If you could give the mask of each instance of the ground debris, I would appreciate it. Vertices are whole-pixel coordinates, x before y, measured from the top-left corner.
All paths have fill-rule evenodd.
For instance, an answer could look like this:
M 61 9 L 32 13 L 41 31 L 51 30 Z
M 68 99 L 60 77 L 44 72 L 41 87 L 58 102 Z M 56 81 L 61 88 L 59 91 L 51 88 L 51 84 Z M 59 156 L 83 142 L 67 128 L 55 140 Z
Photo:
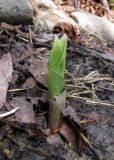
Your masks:
M 27 98 L 21 97 L 16 97 L 15 99 L 10 102 L 10 104 L 13 108 L 17 107 L 21 108 L 15 113 L 16 119 L 16 121 L 23 123 L 34 123 L 34 116 L 33 107 L 32 103 L 29 102 L 25 99 Z
M 13 64 L 13 74 L 11 82 L 10 81 L 7 96 L 7 102 L 1 110 L 1 113 L 6 113 L 14 108 L 19 106 L 20 108 L 16 113 L 1 120 L 2 121 L 10 126 L 13 135 L 16 139 L 20 138 L 23 143 L 31 141 L 29 145 L 35 147 L 40 145 L 44 150 L 48 150 L 53 156 L 53 160 L 61 159 L 68 160 L 73 159 L 80 160 L 94 159 L 91 151 L 82 144 L 79 149 L 83 150 L 80 158 L 70 147 L 70 142 L 77 142 L 74 140 L 79 140 L 74 131 L 68 135 L 67 142 L 61 136 L 59 140 L 55 139 L 53 145 L 49 145 L 49 143 L 45 142 L 50 133 L 47 133 L 47 119 L 49 103 L 48 92 L 45 82 L 43 60 L 47 58 L 52 45 L 53 35 L 52 33 L 41 33 L 35 32 L 33 26 L 17 26 L 18 30 L 10 28 L 5 25 L 6 28 L 1 32 L 0 41 L 1 60 L 7 53 L 11 53 Z M 113 160 L 113 150 L 114 146 L 113 143 L 114 136 L 113 135 L 113 120 L 114 114 L 113 110 L 114 104 L 114 87 L 113 83 L 114 81 L 113 74 L 114 76 L 113 44 L 104 44 L 97 39 L 82 35 L 77 38 L 77 44 L 69 40 L 68 42 L 66 67 L 67 67 L 65 78 L 67 93 L 67 105 L 74 109 L 67 115 L 65 112 L 65 115 L 75 120 L 76 123 L 83 128 L 85 128 L 88 134 L 88 138 L 95 150 L 102 160 L 106 157 L 109 160 Z M 1 132 L 2 144 L 6 144 L 5 152 L 7 148 L 10 150 L 14 160 L 22 159 L 36 160 L 39 158 L 29 151 L 22 150 L 19 146 L 4 136 L 7 133 L 3 129 L 4 133 Z M 66 126 L 66 119 L 63 124 L 63 130 Z M 30 38 L 29 28 L 31 28 L 31 36 Z M 56 140 L 57 147 L 53 146 Z M 40 42 L 39 39 L 42 35 L 44 34 Z M 66 133 L 66 128 L 64 131 L 64 136 Z M 58 142 L 62 140 L 62 144 Z M 75 139 L 72 139 L 74 134 Z
M 12 66 L 12 58 L 10 53 L 6 53 L 8 54 L 4 54 L 0 60 L 0 108 L 2 108 L 4 103 L 6 102 L 6 96 L 8 88 L 8 83 L 11 81 L 13 69 Z

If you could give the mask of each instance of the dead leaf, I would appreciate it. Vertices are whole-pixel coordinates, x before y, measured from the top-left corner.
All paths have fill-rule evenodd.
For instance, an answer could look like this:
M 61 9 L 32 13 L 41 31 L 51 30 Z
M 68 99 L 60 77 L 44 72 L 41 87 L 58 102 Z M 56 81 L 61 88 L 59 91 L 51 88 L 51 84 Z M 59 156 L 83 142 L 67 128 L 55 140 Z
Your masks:
M 35 58 L 35 60 L 34 58 L 30 66 L 29 72 L 33 75 L 37 82 L 41 83 L 42 85 L 47 86 L 46 77 L 46 59 L 43 59 L 45 60 Z
M 65 4 L 67 5 L 62 5 L 62 8 L 67 12 L 71 12 L 75 11 L 75 7 L 71 6 L 73 5 L 69 5 Z
M 54 34 L 50 33 L 41 32 L 37 34 L 34 34 L 32 38 L 33 38 L 34 43 L 45 43 L 52 42 L 54 39 Z
M 32 102 L 31 104 L 29 101 L 27 101 L 25 97 L 16 97 L 15 99 L 10 102 L 10 105 L 15 108 L 17 107 L 21 107 L 20 108 L 15 114 L 16 119 L 18 122 L 25 123 L 34 123 L 34 114 Z
M 40 111 L 40 113 L 43 112 L 48 111 L 48 109 L 49 103 L 48 105 L 49 100 L 48 93 L 44 92 L 41 92 L 40 95 L 39 95 L 36 97 L 27 96 L 27 100 L 32 103 L 34 107 L 34 111 L 37 110 L 39 114 Z
M 80 120 L 74 108 L 73 108 L 69 106 L 62 111 L 63 117 L 69 117 L 69 119 L 73 119 L 76 124 L 77 122 L 80 126 Z
M 71 148 L 74 149 L 76 148 L 76 141 L 75 136 L 76 136 L 73 130 L 72 131 L 72 127 L 71 129 L 65 122 L 63 122 L 60 129 L 60 133 L 63 137 L 64 135 L 64 137 L 69 144 L 71 144 Z
M 39 9 L 39 15 L 36 19 L 35 22 L 36 20 L 36 30 L 49 31 L 49 30 L 52 31 L 54 27 L 55 26 L 59 23 L 65 23 L 70 25 L 75 28 L 78 28 L 78 26 L 74 20 L 66 13 L 58 3 L 62 3 L 57 1 L 56 2 L 58 5 L 59 6 L 55 5 L 56 4 L 52 1 L 48 0 L 46 1 L 44 2 L 46 3 L 43 2 L 39 4 L 38 3 Z
M 32 77 L 28 77 L 30 78 L 27 78 L 25 82 L 22 86 L 22 88 L 32 88 L 36 86 L 36 82 Z
M 14 47 L 11 48 L 11 52 L 13 61 L 15 63 L 23 61 L 28 58 L 29 58 L 30 55 L 31 57 L 31 53 L 32 55 L 34 51 L 31 45 L 28 43 L 25 45 L 24 43 L 20 42 L 16 42 L 14 46 Z
M 82 133 L 86 136 L 85 137 L 87 136 L 85 128 L 84 130 L 80 124 L 80 121 L 78 116 L 75 110 L 73 109 L 75 108 L 73 108 L 69 106 L 70 107 L 65 108 L 62 112 L 64 120 L 63 123 L 63 125 L 61 125 L 60 133 L 62 134 L 69 143 L 71 143 L 71 148 L 72 146 L 74 150 L 75 149 L 78 153 L 82 153 L 80 152 L 84 149 L 82 148 L 85 148 L 85 145 L 80 136 L 80 133 Z
M 64 145 L 63 141 L 59 134 L 55 133 L 57 134 L 53 134 L 47 137 L 46 139 L 48 143 L 54 146 L 59 147 L 60 145 Z
M 1 26 L 1 29 L 13 31 L 15 31 L 19 34 L 23 34 L 23 33 L 20 29 L 19 31 L 19 26 L 10 25 L 4 22 L 2 22 L 0 28 Z
M 63 0 L 53 0 L 56 2 L 54 3 L 58 5 L 59 4 L 63 4 Z
M 4 54 L 0 60 L 0 108 L 4 107 L 3 106 L 3 103 L 7 102 L 6 101 L 6 97 L 8 86 L 8 82 L 10 82 L 12 77 L 13 68 L 12 67 L 12 58 L 10 53 L 6 53 L 8 54 Z
M 14 31 L 15 29 L 15 27 L 4 22 L 1 23 L 1 28 L 4 29 Z
M 53 31 L 53 33 L 57 34 L 58 33 L 62 33 L 60 34 L 66 33 L 66 34 L 69 38 L 73 40 L 76 39 L 77 36 L 79 36 L 80 32 L 78 28 L 74 27 L 72 24 L 64 22 L 60 22 L 62 23 L 58 23 L 58 24 L 54 26 Z
M 0 140 L 6 135 L 7 135 L 10 129 L 10 126 L 6 124 L 4 126 L 0 128 Z

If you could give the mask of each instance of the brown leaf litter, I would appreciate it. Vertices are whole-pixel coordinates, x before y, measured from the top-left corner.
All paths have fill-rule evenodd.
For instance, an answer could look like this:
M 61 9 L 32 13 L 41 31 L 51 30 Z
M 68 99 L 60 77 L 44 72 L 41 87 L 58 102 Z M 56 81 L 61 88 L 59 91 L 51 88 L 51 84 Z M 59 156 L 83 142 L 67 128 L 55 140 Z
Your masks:
M 12 65 L 12 58 L 10 53 L 6 53 L 8 54 L 4 54 L 0 60 L 0 108 L 2 108 L 4 103 L 6 102 L 6 96 L 8 88 L 9 85 L 7 84 L 11 81 L 12 77 L 13 68 Z

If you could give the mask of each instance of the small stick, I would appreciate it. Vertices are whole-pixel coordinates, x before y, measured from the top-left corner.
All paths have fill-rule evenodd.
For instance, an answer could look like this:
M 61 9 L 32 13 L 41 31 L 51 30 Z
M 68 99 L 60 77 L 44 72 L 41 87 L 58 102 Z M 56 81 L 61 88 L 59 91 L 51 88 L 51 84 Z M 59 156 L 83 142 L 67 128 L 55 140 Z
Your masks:
M 33 88 L 33 87 L 29 88 L 19 88 L 13 89 L 9 89 L 8 92 L 16 92 L 29 90 Z
M 101 106 L 106 107 L 110 107 L 114 108 L 114 104 L 109 103 L 100 101 L 96 102 L 98 101 L 94 101 L 89 98 L 82 97 L 76 96 L 71 95 L 67 94 L 67 98 L 69 98 L 78 99 L 83 101 L 87 104 L 90 104 L 95 105 L 100 107 Z
M 29 35 L 30 43 L 33 44 L 32 37 L 32 33 L 30 25 L 29 26 Z
M 19 110 L 20 107 L 17 107 L 8 112 L 4 113 L 0 115 L 0 119 L 10 115 L 13 114 L 18 110 Z

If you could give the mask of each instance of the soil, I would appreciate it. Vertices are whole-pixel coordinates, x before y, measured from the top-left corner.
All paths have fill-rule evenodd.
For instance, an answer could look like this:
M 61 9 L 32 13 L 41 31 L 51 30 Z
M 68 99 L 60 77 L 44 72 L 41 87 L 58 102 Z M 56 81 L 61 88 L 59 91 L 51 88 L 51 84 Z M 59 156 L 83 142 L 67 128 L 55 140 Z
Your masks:
M 9 29 L 7 25 L 5 29 L 1 27 L 0 46 L 0 57 L 7 53 L 11 53 L 13 65 L 13 73 L 12 80 L 9 85 L 7 96 L 7 101 L 1 111 L 2 113 L 18 106 L 22 106 L 22 115 L 24 112 L 24 116 L 13 114 L 1 120 L 0 125 L 1 129 L 0 134 L 0 160 L 42 160 L 46 159 L 59 160 L 97 160 L 90 148 L 86 146 L 81 148 L 81 154 L 78 154 L 67 142 L 60 134 L 50 135 L 47 123 L 49 102 L 48 93 L 44 77 L 45 66 L 43 71 L 42 65 L 44 58 L 47 58 L 53 42 L 53 33 L 48 33 L 34 32 L 34 26 L 27 26 L 23 25 L 16 28 Z M 68 93 L 67 100 L 67 105 L 75 109 L 75 110 L 81 122 L 86 121 L 80 125 L 86 130 L 89 141 L 93 147 L 100 160 L 114 160 L 114 88 L 114 69 L 113 71 L 114 63 L 110 58 L 102 57 L 108 53 L 113 57 L 114 45 L 110 44 L 100 43 L 95 38 L 89 41 L 87 36 L 80 36 L 75 43 L 69 40 L 67 50 L 66 73 L 65 77 L 67 93 Z M 23 111 L 23 106 L 33 107 L 33 113 L 25 107 Z M 32 35 L 30 37 L 30 27 Z M 35 121 L 32 122 L 34 116 Z M 13 89 L 21 89 L 19 90 L 12 90 Z M 94 54 L 94 52 L 99 54 Z M 29 113 L 29 118 L 27 117 Z
M 76 100 L 72 99 L 71 101 L 70 99 L 70 105 L 76 109 L 78 115 L 80 115 L 80 119 L 86 119 L 84 118 L 91 119 L 91 118 L 96 120 L 96 122 L 95 123 L 85 124 L 83 124 L 87 131 L 89 140 L 91 142 L 100 158 L 100 159 L 105 160 L 113 160 L 114 158 L 114 145 L 113 141 L 114 137 L 114 122 L 113 124 L 114 116 L 114 108 L 106 105 L 94 105 L 90 103 L 86 104 L 83 99 Z M 86 56 L 88 57 L 83 56 L 83 57 L 77 54 L 74 54 L 70 59 L 68 63 L 68 68 L 70 73 L 77 76 L 77 70 L 72 66 L 76 65 L 80 65 L 79 69 L 78 67 L 78 72 L 79 76 L 89 75 L 87 74 L 91 72 L 91 71 L 98 70 L 100 74 L 104 74 L 104 73 L 110 75 L 111 74 L 113 78 L 113 72 L 111 73 L 109 74 L 109 70 L 111 72 L 111 71 L 108 67 L 104 66 L 104 63 L 98 59 L 95 59 L 97 58 Z M 96 93 L 98 99 L 101 100 L 105 102 L 106 100 L 112 102 L 110 103 L 114 102 L 113 95 L 114 94 L 113 90 L 108 90 L 108 87 L 107 89 L 103 89 L 99 92 Z M 99 86 L 102 85 L 109 87 L 107 83 L 104 81 L 101 82 L 98 82 L 98 84 L 94 84 Z M 90 97 L 90 95 L 85 95 L 87 96 L 84 95 L 84 99 L 86 96 L 88 97 Z M 91 153 L 87 153 L 90 154 L 92 157 Z M 89 83 L 88 86 L 90 85 Z M 91 159 L 93 158 L 88 158 Z

